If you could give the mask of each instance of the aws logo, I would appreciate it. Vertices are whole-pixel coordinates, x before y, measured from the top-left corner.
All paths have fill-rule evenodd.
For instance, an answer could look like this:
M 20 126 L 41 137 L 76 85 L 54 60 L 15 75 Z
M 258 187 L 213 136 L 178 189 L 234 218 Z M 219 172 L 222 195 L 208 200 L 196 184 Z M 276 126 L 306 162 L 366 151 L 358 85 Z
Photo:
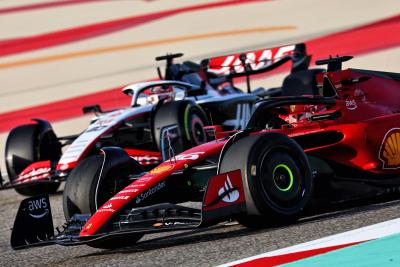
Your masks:
M 382 169 L 395 169 L 400 168 L 400 128 L 394 128 L 390 130 L 389 130 L 386 134 L 381 145 L 378 158 L 382 161 L 383 165 Z
M 28 201 L 28 207 L 29 213 L 28 211 L 29 216 L 30 216 L 36 219 L 39 219 L 43 217 L 49 213 L 49 203 L 48 203 L 46 198 L 42 197 L 44 198 L 36 199 Z

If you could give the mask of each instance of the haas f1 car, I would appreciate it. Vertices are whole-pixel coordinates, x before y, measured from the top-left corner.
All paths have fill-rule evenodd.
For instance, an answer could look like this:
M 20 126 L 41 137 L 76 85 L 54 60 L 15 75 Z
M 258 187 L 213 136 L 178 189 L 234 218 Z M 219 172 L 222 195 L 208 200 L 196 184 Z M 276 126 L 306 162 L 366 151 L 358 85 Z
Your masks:
M 31 195 L 56 192 L 61 180 L 65 180 L 73 168 L 83 159 L 98 152 L 103 146 L 116 146 L 124 148 L 126 152 L 148 170 L 157 165 L 167 158 L 166 147 L 162 147 L 161 142 L 168 132 L 173 147 L 177 153 L 207 141 L 203 126 L 209 125 L 211 121 L 222 126 L 226 130 L 244 129 L 251 115 L 254 104 L 259 98 L 278 93 L 279 90 L 267 90 L 260 88 L 245 93 L 234 86 L 233 79 L 245 75 L 249 81 L 250 75 L 271 70 L 289 61 L 293 62 L 292 72 L 298 72 L 308 68 L 309 58 L 306 54 L 304 43 L 250 52 L 207 59 L 198 64 L 191 62 L 173 63 L 173 59 L 184 54 L 175 54 L 158 57 L 155 60 L 166 60 L 166 70 L 163 78 L 160 69 L 158 69 L 160 80 L 129 85 L 123 89 L 124 93 L 132 97 L 131 107 L 105 112 L 97 105 L 84 107 L 84 113 L 95 111 L 97 115 L 83 133 L 73 136 L 57 137 L 48 121 L 33 119 L 36 123 L 16 127 L 10 132 L 6 144 L 6 166 L 10 181 L 5 183 L 1 180 L 0 189 L 15 188 L 20 194 Z M 69 146 L 62 154 L 62 146 Z M 247 68 L 250 61 L 253 68 Z
M 85 244 L 95 247 L 108 248 L 131 245 L 148 233 L 204 227 L 231 218 L 248 227 L 264 227 L 272 224 L 293 222 L 303 215 L 304 209 L 315 203 L 335 203 L 390 193 L 400 188 L 400 175 L 400 74 L 357 69 L 342 69 L 342 62 L 352 58 L 345 56 L 316 61 L 319 65 L 327 64 L 327 70 L 316 74 L 315 88 L 308 88 L 313 94 L 298 94 L 297 87 L 285 88 L 286 95 L 259 101 L 246 129 L 241 131 L 222 131 L 220 126 L 209 127 L 207 132 L 213 140 L 173 156 L 173 148 L 169 146 L 171 157 L 148 173 L 122 149 L 114 147 L 103 148 L 100 154 L 91 156 L 80 162 L 72 172 L 64 191 L 64 212 L 68 222 L 55 236 L 48 198 L 44 196 L 27 199 L 22 202 L 14 224 L 10 245 L 15 249 L 50 244 L 70 245 Z

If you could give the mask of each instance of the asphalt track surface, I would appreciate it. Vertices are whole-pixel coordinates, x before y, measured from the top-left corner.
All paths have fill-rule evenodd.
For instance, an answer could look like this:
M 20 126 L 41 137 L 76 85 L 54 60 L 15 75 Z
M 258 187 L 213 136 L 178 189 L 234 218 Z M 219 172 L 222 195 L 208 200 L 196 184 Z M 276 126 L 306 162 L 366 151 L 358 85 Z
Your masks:
M 46 49 L 22 52 L 33 48 L 23 42 L 17 53 L 0 58 L 0 64 L 5 64 L 85 50 L 92 50 L 140 41 L 163 40 L 167 38 L 214 32 L 222 32 L 268 26 L 290 26 L 296 29 L 243 36 L 229 36 L 214 39 L 187 41 L 120 52 L 9 68 L 0 70 L 0 111 L 4 113 L 36 105 L 49 103 L 106 89 L 114 88 L 139 79 L 131 77 L 153 78 L 155 73 L 152 58 L 162 53 L 184 51 L 192 60 L 226 52 L 239 51 L 312 39 L 335 32 L 348 29 L 399 14 L 400 6 L 397 0 L 365 6 L 365 1 L 357 0 L 321 2 L 312 0 L 296 1 L 264 1 L 207 10 L 196 7 L 195 13 L 183 13 L 145 23 L 135 28 L 118 31 L 109 24 L 121 18 L 132 18 L 118 23 L 133 24 L 139 21 L 131 17 L 181 8 L 193 9 L 194 3 L 190 1 L 140 1 L 133 15 L 126 7 L 130 1 L 119 1 L 110 13 L 99 14 L 106 9 L 110 9 L 111 2 L 79 0 L 75 1 L 63 0 L 56 4 L 46 1 L 21 0 L 17 1 L 0 0 L 1 45 L 8 47 L 5 42 L 48 33 L 58 33 L 66 29 L 72 29 L 70 44 L 50 47 L 51 39 Z M 316 239 L 399 217 L 400 211 L 400 201 L 394 200 L 331 211 L 305 218 L 295 225 L 261 230 L 250 230 L 234 223 L 222 224 L 207 229 L 145 236 L 136 246 L 115 251 L 95 249 L 86 246 L 70 247 L 52 246 L 12 252 L 9 244 L 10 232 L 19 203 L 24 198 L 12 190 L 0 192 L 0 266 L 213 266 L 250 256 Z M 383 70 L 399 72 L 400 48 L 396 47 L 363 55 L 350 62 L 352 67 Z M 85 127 L 91 117 L 85 116 L 55 123 L 56 131 L 62 134 L 70 134 L 78 132 Z M 94 31 L 89 34 L 99 34 L 96 38 L 80 39 L 79 30 L 82 25 L 97 25 L 104 22 L 115 32 L 103 35 Z M 61 207 L 62 197 L 61 193 L 50 197 L 55 225 L 60 225 L 64 222 Z M 261 81 L 277 86 L 282 77 L 278 75 Z M 86 16 L 68 17 L 64 12 L 81 12 Z M 214 1 L 200 0 L 195 5 L 208 5 Z M 0 146 L 4 146 L 5 134 L 0 134 Z M 242 14 L 254 14 L 244 19 Z M 159 30 L 164 27 L 169 29 L 164 32 Z M 4 160 L 1 152 L 1 165 Z M 153 34 L 157 30 L 157 39 Z M 225 13 L 225 18 L 218 17 Z
M 9 246 L 10 229 L 19 202 L 23 198 L 12 191 L 1 192 L 0 199 L 2 206 L 0 213 L 0 223 L 3 227 L 0 231 L 0 266 L 82 266 L 86 265 L 109 266 L 212 266 L 251 256 L 324 237 L 330 235 L 400 217 L 400 200 L 394 200 L 367 204 L 360 206 L 343 208 L 303 218 L 299 223 L 289 226 L 259 230 L 251 230 L 239 225 L 234 222 L 221 224 L 205 229 L 181 232 L 147 235 L 135 246 L 117 250 L 104 250 L 91 248 L 84 245 L 75 247 L 52 246 L 19 251 L 12 251 Z M 60 194 L 51 197 L 51 204 L 56 225 L 61 225 L 63 218 L 62 212 L 60 208 L 62 196 Z

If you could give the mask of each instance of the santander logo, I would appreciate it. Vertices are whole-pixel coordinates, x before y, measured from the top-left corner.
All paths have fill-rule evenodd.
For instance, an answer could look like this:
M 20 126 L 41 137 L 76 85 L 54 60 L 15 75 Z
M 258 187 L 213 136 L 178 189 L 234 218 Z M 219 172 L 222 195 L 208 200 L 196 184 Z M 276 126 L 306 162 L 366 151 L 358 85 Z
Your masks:
M 218 194 L 219 196 L 223 196 L 222 201 L 227 202 L 225 203 L 230 203 L 234 202 L 238 200 L 240 195 L 238 190 L 234 188 L 230 179 L 228 175 L 227 176 L 224 185 L 224 186 L 219 189 Z

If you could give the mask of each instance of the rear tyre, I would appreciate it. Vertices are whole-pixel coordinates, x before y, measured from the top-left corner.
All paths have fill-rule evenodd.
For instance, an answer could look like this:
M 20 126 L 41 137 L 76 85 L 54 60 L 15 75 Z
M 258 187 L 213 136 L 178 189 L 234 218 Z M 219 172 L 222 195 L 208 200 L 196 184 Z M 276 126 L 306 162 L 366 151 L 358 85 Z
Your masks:
M 63 204 L 64 215 L 67 221 L 75 214 L 93 214 L 97 209 L 118 192 L 130 183 L 129 175 L 142 173 L 144 168 L 135 160 L 128 156 L 122 149 L 113 147 L 102 148 L 104 153 L 100 155 L 96 155 L 88 157 L 79 162 L 77 166 L 72 170 L 66 182 L 63 195 Z
M 179 138 L 175 139 L 172 145 L 176 154 L 184 151 L 190 148 L 207 142 L 207 137 L 203 127 L 209 125 L 208 119 L 202 108 L 193 102 L 188 100 L 184 100 L 180 101 L 174 101 L 163 104 L 156 112 L 154 119 L 154 138 L 159 149 L 162 150 L 162 131 L 168 127 L 176 125 L 178 129 Z
M 20 173 L 27 167 L 34 162 L 47 160 L 56 161 L 61 157 L 61 146 L 55 134 L 52 129 L 46 129 L 40 124 L 27 124 L 14 128 L 10 133 L 7 138 L 5 151 L 6 157 L 6 166 L 8 175 L 11 183 L 15 181 Z M 47 193 L 55 193 L 61 183 L 53 183 L 48 184 L 29 186 L 15 189 L 19 194 L 31 196 Z
M 221 162 L 220 169 L 220 173 L 241 169 L 245 194 L 247 213 L 237 217 L 238 222 L 248 227 L 255 228 L 292 223 L 297 220 L 303 209 L 309 201 L 311 196 L 313 185 L 311 170 L 308 163 L 307 158 L 301 147 L 293 140 L 284 135 L 277 133 L 266 133 L 268 134 L 249 136 L 241 139 L 228 148 Z

